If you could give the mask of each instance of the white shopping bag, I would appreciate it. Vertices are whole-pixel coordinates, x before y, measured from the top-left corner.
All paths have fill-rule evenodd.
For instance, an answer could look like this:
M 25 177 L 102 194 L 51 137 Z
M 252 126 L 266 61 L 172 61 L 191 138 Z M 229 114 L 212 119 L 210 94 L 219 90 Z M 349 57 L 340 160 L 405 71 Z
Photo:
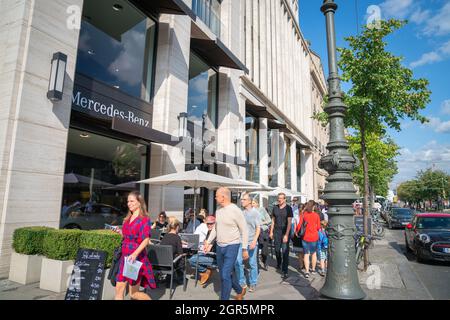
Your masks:
M 133 280 L 136 281 L 138 277 L 139 271 L 142 266 L 143 263 L 136 260 L 134 263 L 132 263 L 127 259 L 130 257 L 125 257 L 124 265 L 123 276 Z

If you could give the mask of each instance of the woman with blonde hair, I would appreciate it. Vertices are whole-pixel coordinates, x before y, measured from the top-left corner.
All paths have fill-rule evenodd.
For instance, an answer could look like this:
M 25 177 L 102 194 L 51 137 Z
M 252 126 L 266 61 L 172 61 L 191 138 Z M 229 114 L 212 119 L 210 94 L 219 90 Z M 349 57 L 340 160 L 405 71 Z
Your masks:
M 133 191 L 128 195 L 127 204 L 129 210 L 128 214 L 124 220 L 122 230 L 118 229 L 117 232 L 123 235 L 122 252 L 119 264 L 119 271 L 116 276 L 116 289 L 115 300 L 124 300 L 124 295 L 127 285 L 129 285 L 131 298 L 135 300 L 152 300 L 147 294 L 139 291 L 140 287 L 156 289 L 156 285 L 151 265 L 148 259 L 146 248 L 149 243 L 151 224 L 148 214 L 144 198 L 138 191 Z M 123 274 L 125 259 L 132 263 L 136 261 L 143 263 L 139 271 L 137 280 L 133 280 L 126 277 Z
M 178 234 L 181 228 L 181 223 L 176 217 L 172 216 L 168 220 L 168 225 L 167 227 L 168 231 L 161 241 L 159 245 L 169 245 L 173 247 L 173 257 L 174 259 L 178 256 L 183 254 L 182 242 L 181 238 Z M 175 275 L 175 279 L 178 284 L 183 283 L 183 273 L 179 270 L 180 263 L 184 263 L 181 258 L 178 262 L 175 268 L 178 269 Z M 170 284 L 170 277 L 166 277 L 167 284 Z

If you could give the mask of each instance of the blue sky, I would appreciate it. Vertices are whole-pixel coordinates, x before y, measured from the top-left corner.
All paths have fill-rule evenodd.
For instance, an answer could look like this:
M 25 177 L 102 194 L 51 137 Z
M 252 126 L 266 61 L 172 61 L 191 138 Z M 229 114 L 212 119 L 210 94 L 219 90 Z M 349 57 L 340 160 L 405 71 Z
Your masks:
M 418 122 L 406 120 L 402 121 L 402 132 L 392 130 L 388 132 L 401 147 L 401 154 L 398 158 L 399 172 L 390 187 L 395 188 L 400 182 L 414 178 L 418 170 L 432 167 L 450 172 L 450 0 L 335 0 L 339 6 L 336 16 L 336 26 L 337 46 L 342 47 L 347 46 L 344 37 L 357 34 L 357 23 L 361 31 L 362 25 L 366 24 L 369 15 L 367 11 L 371 5 L 377 5 L 382 19 L 392 18 L 407 19 L 409 23 L 388 38 L 388 50 L 399 56 L 404 56 L 404 65 L 412 69 L 416 78 L 427 78 L 430 83 L 429 87 L 432 92 L 431 102 L 422 113 L 431 120 L 428 124 L 422 125 Z M 324 15 L 319 11 L 323 0 L 299 0 L 301 29 L 306 39 L 312 42 L 311 48 L 321 56 L 326 74 L 328 76 L 327 54 Z M 343 90 L 349 89 L 347 85 L 343 85 Z

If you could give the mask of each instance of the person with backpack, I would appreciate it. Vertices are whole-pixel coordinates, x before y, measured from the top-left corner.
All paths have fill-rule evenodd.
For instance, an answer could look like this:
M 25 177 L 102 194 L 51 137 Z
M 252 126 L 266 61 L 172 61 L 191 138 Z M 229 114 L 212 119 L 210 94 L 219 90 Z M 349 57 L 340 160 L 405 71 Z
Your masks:
M 305 279 L 310 277 L 310 272 L 315 275 L 315 271 L 317 260 L 317 244 L 319 240 L 319 231 L 321 227 L 320 220 L 320 216 L 314 211 L 315 203 L 314 199 L 307 202 L 307 203 L 302 216 L 301 216 L 296 232 L 302 240 L 302 244 L 304 253 Z M 312 270 L 309 269 L 310 265 L 310 255 L 312 259 Z

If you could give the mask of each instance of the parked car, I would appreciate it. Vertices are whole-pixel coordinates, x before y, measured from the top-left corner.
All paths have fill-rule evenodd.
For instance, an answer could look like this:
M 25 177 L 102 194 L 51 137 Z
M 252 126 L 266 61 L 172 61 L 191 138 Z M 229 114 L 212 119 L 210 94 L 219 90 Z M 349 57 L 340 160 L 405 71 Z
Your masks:
M 405 243 L 407 251 L 415 253 L 418 263 L 427 260 L 450 261 L 450 214 L 442 213 L 419 213 L 421 214 L 416 214 L 411 223 L 406 226 L 405 233 Z
M 78 205 L 71 208 L 62 216 L 60 224 L 61 228 L 66 229 L 76 229 L 89 230 L 104 229 L 106 224 L 115 226 L 117 225 L 121 225 L 126 215 L 126 213 L 121 212 L 120 209 L 114 207 L 106 204 L 94 204 L 90 205 Z
M 411 222 L 412 218 L 413 218 L 414 210 L 407 208 L 392 208 L 391 210 L 387 212 L 386 217 L 386 221 L 388 224 L 389 229 L 396 228 L 403 228 Z

